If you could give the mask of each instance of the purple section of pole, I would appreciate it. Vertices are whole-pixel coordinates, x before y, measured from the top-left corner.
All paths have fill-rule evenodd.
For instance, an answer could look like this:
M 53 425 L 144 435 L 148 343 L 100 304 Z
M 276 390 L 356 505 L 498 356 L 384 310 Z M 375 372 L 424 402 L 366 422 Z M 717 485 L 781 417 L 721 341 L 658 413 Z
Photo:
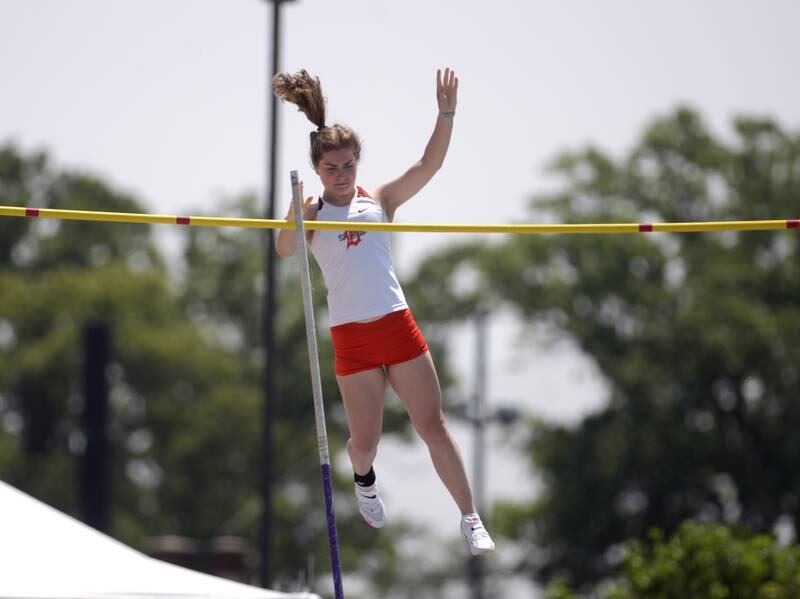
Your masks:
M 334 578 L 335 599 L 344 599 L 342 583 L 337 530 L 333 505 L 333 498 L 331 474 L 329 464 L 323 463 L 321 466 L 322 472 L 329 540 L 333 580 Z

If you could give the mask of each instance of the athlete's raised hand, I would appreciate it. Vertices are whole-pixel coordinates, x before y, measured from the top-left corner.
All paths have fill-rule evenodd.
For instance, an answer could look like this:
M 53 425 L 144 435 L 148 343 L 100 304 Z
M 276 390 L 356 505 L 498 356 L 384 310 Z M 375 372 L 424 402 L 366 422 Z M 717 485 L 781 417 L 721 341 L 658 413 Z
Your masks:
M 449 113 L 455 111 L 457 101 L 458 79 L 454 71 L 447 67 L 442 75 L 441 69 L 437 69 L 437 100 L 440 113 Z
M 393 219 L 396 209 L 421 190 L 441 167 L 446 155 L 452 132 L 457 101 L 458 81 L 455 72 L 448 67 L 443 71 L 437 68 L 436 81 L 436 93 L 439 112 L 433 132 L 421 158 L 397 178 L 390 180 L 379 186 L 373 191 L 373 195 L 383 207 L 390 221 Z

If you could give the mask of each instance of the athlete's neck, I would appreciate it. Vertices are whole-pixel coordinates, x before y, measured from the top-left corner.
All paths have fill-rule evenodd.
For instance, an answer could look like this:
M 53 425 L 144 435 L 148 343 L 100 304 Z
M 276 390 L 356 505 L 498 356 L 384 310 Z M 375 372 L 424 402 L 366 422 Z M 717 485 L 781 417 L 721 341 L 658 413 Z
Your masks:
M 354 186 L 353 188 L 346 192 L 340 192 L 325 190 L 322 195 L 323 201 L 333 206 L 340 207 L 348 205 L 356 194 L 356 190 Z

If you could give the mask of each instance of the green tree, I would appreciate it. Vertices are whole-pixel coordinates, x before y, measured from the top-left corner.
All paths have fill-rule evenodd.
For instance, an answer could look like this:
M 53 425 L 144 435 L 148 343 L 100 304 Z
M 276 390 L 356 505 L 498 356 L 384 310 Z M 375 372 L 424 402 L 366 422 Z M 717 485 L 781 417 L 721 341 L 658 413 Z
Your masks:
M 122 261 L 138 272 L 162 265 L 151 236 L 151 226 L 116 223 L 104 225 L 90 222 L 16 218 L 1 218 L 0 223 L 0 267 L 13 267 L 16 272 L 43 270 L 67 265 L 87 268 L 106 265 L 114 261 Z M 144 212 L 142 206 L 129 194 L 113 189 L 103 181 L 90 174 L 59 170 L 52 167 L 47 153 L 39 152 L 27 156 L 13 144 L 0 145 L 0 203 L 7 205 L 61 209 L 131 212 Z
M 474 243 L 451 247 L 427 258 L 420 266 L 412 293 L 444 323 L 465 317 L 478 305 L 510 305 L 532 329 L 571 339 L 595 363 L 609 389 L 605 407 L 571 427 L 532 421 L 523 447 L 544 487 L 540 497 L 531 504 L 502 506 L 494 525 L 519 541 L 525 550 L 517 568 L 542 581 L 564 576 L 578 587 L 608 575 L 618 563 L 619 545 L 655 526 L 670 533 L 689 517 L 743 524 L 757 532 L 770 531 L 780 520 L 797 529 L 800 522 L 800 443 L 795 432 L 800 423 L 800 238 L 795 231 L 772 232 L 685 234 L 514 236 L 495 244 Z M 732 136 L 715 136 L 695 111 L 683 107 L 652 122 L 632 149 L 619 159 L 593 147 L 560 155 L 550 171 L 558 181 L 556 191 L 533 198 L 529 219 L 571 223 L 773 219 L 796 217 L 800 185 L 800 137 L 766 118 L 736 118 Z M 467 271 L 478 280 L 474 294 L 457 294 L 458 279 Z
M 84 440 L 80 415 L 83 403 L 81 343 L 85 325 L 100 320 L 113 326 L 113 364 L 108 374 L 112 412 L 112 534 L 138 546 L 150 533 L 175 532 L 200 536 L 220 530 L 231 509 L 252 486 L 247 479 L 257 473 L 257 427 L 252 416 L 253 393 L 242 383 L 241 366 L 232 355 L 211 345 L 185 316 L 150 235 L 150 227 L 5 218 L 1 223 L 10 236 L 0 260 L 0 423 L 0 477 L 69 513 L 77 513 L 76 464 L 83 451 Z M 55 170 L 44 153 L 27 156 L 11 145 L 0 149 L 0 201 L 5 204 L 31 204 L 41 207 L 142 211 L 136 201 L 92 176 Z
M 128 542 L 141 545 L 146 535 L 166 531 L 203 535 L 219 529 L 229 510 L 220 509 L 241 494 L 242 482 L 258 466 L 236 456 L 247 451 L 233 436 L 255 442 L 257 430 L 247 411 L 249 396 L 238 381 L 238 365 L 232 357 L 207 346 L 194 328 L 182 317 L 161 273 L 133 274 L 124 267 L 113 265 L 90 270 L 65 267 L 31 275 L 0 271 L 0 319 L 6 331 L 0 374 L 6 451 L 0 460 L 3 479 L 68 512 L 77 513 L 76 466 L 84 446 L 80 414 L 83 402 L 81 341 L 85 324 L 101 320 L 112 324 L 114 362 L 109 373 L 110 392 L 113 489 L 112 533 Z
M 593 590 L 591 595 L 603 599 L 791 599 L 800 596 L 800 548 L 796 545 L 783 546 L 769 535 L 752 535 L 742 531 L 736 533 L 729 528 L 718 524 L 702 524 L 686 522 L 670 538 L 665 539 L 659 530 L 651 531 L 646 542 L 636 541 L 626 546 L 621 575 Z M 561 580 L 550 585 L 545 595 L 546 599 L 579 599 L 579 595 Z

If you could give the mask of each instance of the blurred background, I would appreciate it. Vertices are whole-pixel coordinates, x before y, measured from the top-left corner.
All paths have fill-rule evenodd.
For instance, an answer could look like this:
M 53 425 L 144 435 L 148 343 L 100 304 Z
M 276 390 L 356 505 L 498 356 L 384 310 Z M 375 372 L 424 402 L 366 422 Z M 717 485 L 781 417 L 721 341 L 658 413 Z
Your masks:
M 279 69 L 319 75 L 328 100 L 329 120 L 353 126 L 365 144 L 358 182 L 368 189 L 400 173 L 420 156 L 436 119 L 435 69 L 450 65 L 461 78 L 456 123 L 447 163 L 430 184 L 398 213 L 398 221 L 448 223 L 689 221 L 797 218 L 800 187 L 800 87 L 797 78 L 799 4 L 749 1 L 453 3 L 292 0 L 115 0 L 3 0 L 0 11 L 0 204 L 90 210 L 264 217 L 272 187 L 279 219 L 289 207 L 288 170 L 298 169 L 310 193 L 322 191 L 308 161 L 308 122 L 290 106 L 279 106 L 273 131 L 270 92 L 276 12 L 280 15 Z M 323 382 L 337 485 L 336 504 L 347 597 L 705 597 L 712 586 L 687 594 L 692 582 L 738 589 L 741 597 L 799 595 L 800 442 L 794 432 L 800 422 L 800 237 L 790 231 L 639 236 L 475 236 L 444 234 L 395 234 L 393 241 L 399 275 L 438 365 L 449 415 L 499 550 L 478 564 L 467 560 L 457 525 L 459 516 L 395 397 L 387 401 L 386 431 L 376 463 L 392 524 L 378 534 L 363 524 L 351 498 L 351 471 L 342 450 L 347 433 L 334 379 L 322 283 L 316 280 Z M 275 265 L 274 348 L 264 342 L 265 235 L 253 231 L 0 219 L 0 479 L 153 555 L 272 588 L 330 593 L 330 573 L 300 292 L 293 260 Z M 264 402 L 270 404 L 270 450 L 264 462 Z M 264 393 L 265 364 L 273 369 L 272 390 Z M 269 163 L 275 131 L 276 164 Z

